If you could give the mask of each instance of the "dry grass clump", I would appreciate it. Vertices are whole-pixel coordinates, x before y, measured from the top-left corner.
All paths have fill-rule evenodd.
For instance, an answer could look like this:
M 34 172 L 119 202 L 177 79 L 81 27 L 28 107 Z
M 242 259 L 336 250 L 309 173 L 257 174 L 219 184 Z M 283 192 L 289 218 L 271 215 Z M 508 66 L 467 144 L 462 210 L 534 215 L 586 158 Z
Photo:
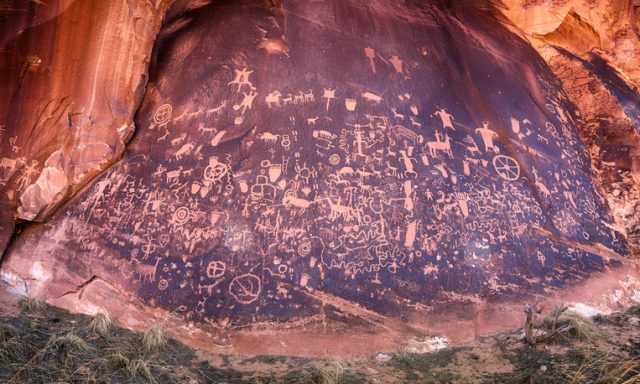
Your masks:
M 113 348 L 105 354 L 104 359 L 110 368 L 117 369 L 122 369 L 128 377 L 134 379 L 138 378 L 143 379 L 147 382 L 156 382 L 154 377 L 150 369 L 150 363 L 144 359 L 138 358 L 129 358 L 121 348 Z
M 159 350 L 165 347 L 167 343 L 167 339 L 161 327 L 157 324 L 148 329 L 144 334 L 142 341 L 144 348 L 148 351 L 152 351 Z
M 130 360 L 125 354 L 123 350 L 119 348 L 114 348 L 110 350 L 105 354 L 105 359 L 108 365 L 112 368 L 125 368 L 130 364 Z
M 22 354 L 26 349 L 27 345 L 19 336 L 17 329 L 9 324 L 0 323 L 0 363 L 6 363 L 14 356 Z
M 591 319 L 583 316 L 576 312 L 569 310 L 556 307 L 551 315 L 544 318 L 542 324 L 547 328 L 551 330 L 562 329 L 570 330 L 570 333 L 584 339 L 593 340 L 601 336 L 601 332 Z
M 342 382 L 342 379 L 345 373 L 345 368 L 338 363 L 332 363 L 316 368 L 314 371 L 310 372 L 305 383 L 314 384 L 338 384 Z
M 616 365 L 607 373 L 602 378 L 601 382 L 616 384 L 629 384 L 633 383 L 635 384 L 640 383 L 640 357 L 636 356 L 636 357 L 620 362 Z
M 107 336 L 113 324 L 113 321 L 110 315 L 105 311 L 99 311 L 92 319 L 89 325 L 89 329 L 90 331 L 99 335 L 105 337 Z
M 139 359 L 135 359 L 130 361 L 126 366 L 125 370 L 128 376 L 132 378 L 141 378 L 154 383 L 156 382 L 150 370 L 149 365 L 145 360 Z
M 414 359 L 416 354 L 409 348 L 407 347 L 403 347 L 396 352 L 394 357 L 400 361 L 405 362 L 409 362 Z
M 41 299 L 34 296 L 29 296 L 23 298 L 19 303 L 21 311 L 26 314 L 33 313 L 38 313 L 43 311 L 46 307 L 45 302 Z
M 45 351 L 56 352 L 64 356 L 72 353 L 80 355 L 87 354 L 92 348 L 86 341 L 71 331 L 63 335 L 54 335 L 50 337 L 43 349 Z
M 619 355 L 605 354 L 599 352 L 597 348 L 588 348 L 577 351 L 584 361 L 578 366 L 561 368 L 566 378 L 566 382 L 571 384 L 594 383 L 621 384 L 636 384 L 640 383 L 640 356 L 623 359 Z

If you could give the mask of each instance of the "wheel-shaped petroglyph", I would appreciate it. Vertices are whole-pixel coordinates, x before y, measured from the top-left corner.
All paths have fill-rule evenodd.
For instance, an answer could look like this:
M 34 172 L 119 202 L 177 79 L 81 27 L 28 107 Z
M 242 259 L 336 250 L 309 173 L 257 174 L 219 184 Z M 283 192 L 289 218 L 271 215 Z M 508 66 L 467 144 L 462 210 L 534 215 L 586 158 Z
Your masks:
M 498 155 L 493 158 L 493 165 L 496 171 L 501 178 L 511 181 L 515 180 L 519 177 L 520 173 L 520 167 L 516 160 L 511 157 L 502 155 Z
M 208 277 L 211 278 L 217 278 L 223 276 L 226 270 L 226 265 L 224 262 L 220 261 L 213 261 L 208 264 L 206 272 Z
M 229 172 L 229 168 L 227 165 L 220 162 L 215 158 L 209 160 L 209 165 L 205 168 L 204 173 L 204 179 L 211 182 L 217 182 L 221 180 Z
M 172 106 L 169 104 L 164 104 L 157 108 L 157 109 L 154 114 L 153 119 L 155 123 L 159 125 L 163 125 L 167 124 L 171 116 L 172 112 Z
M 251 274 L 244 274 L 234 278 L 229 286 L 229 291 L 236 301 L 242 304 L 249 304 L 257 300 L 261 292 L 262 288 L 261 280 L 258 276 Z
M 186 207 L 181 207 L 177 208 L 173 215 L 172 222 L 176 224 L 177 225 L 182 225 L 186 223 L 189 219 L 190 213 L 189 209 Z

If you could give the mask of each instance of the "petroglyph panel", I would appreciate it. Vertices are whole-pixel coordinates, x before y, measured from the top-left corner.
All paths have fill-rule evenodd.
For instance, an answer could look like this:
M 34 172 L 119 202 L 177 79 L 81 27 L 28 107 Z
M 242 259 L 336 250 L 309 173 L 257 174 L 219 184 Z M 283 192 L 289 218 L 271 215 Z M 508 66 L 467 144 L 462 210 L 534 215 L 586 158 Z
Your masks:
M 329 6 L 323 2 L 292 2 L 284 13 L 234 3 L 203 8 L 178 36 L 160 41 L 149 88 L 137 121 L 138 131 L 125 157 L 61 214 L 64 248 L 85 249 L 87 261 L 110 253 L 109 268 L 139 286 L 139 295 L 150 305 L 174 311 L 191 320 L 241 326 L 263 321 L 289 321 L 319 313 L 319 302 L 307 293 L 320 291 L 391 316 L 463 302 L 481 302 L 490 296 L 508 298 L 558 287 L 618 264 L 626 252 L 623 238 L 612 230 L 605 203 L 592 183 L 589 157 L 575 130 L 562 93 L 541 59 L 516 36 L 493 25 L 488 30 L 482 19 L 462 14 L 459 25 L 444 17 L 437 6 L 424 6 L 422 20 L 410 24 L 400 18 L 392 20 L 393 34 L 377 30 L 362 13 L 371 12 L 343 2 L 334 3 L 343 15 L 354 15 L 349 33 L 342 27 L 332 28 Z M 283 36 L 289 50 L 273 53 L 247 45 L 247 41 L 260 40 L 262 33 Z M 509 46 L 509 67 L 492 48 L 499 44 Z M 3 172 L 13 167 L 13 159 L 2 159 Z

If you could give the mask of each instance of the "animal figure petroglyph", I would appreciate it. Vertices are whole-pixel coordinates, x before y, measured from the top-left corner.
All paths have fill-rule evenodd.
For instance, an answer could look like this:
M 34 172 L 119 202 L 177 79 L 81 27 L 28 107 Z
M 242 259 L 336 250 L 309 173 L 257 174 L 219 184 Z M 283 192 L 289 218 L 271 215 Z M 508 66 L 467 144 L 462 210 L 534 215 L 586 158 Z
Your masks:
M 280 107 L 281 105 L 281 96 L 282 96 L 280 92 L 276 90 L 272 92 L 265 97 L 265 101 L 267 104 L 268 108 L 276 107 Z
M 301 103 L 305 101 L 305 96 L 303 92 L 301 91 L 299 91 L 297 95 L 294 95 L 293 104 L 296 104 Z
M 413 145 L 420 144 L 424 141 L 424 138 L 411 130 L 403 126 L 399 125 L 395 125 L 394 129 L 398 136 L 411 140 L 413 143 Z
M 172 140 L 171 141 L 171 146 L 176 146 L 183 142 L 186 138 L 187 134 L 185 133 L 183 133 L 183 134 L 176 138 Z
M 331 141 L 332 140 L 337 138 L 337 135 L 325 130 L 315 130 L 312 132 L 312 136 L 317 139 L 322 139 Z
M 477 145 L 477 144 L 473 138 L 469 135 L 467 135 L 463 140 L 465 143 L 466 151 L 470 151 L 470 154 L 476 153 L 480 153 L 479 147 Z M 468 145 L 466 145 L 466 144 L 470 144 Z
M 187 114 L 187 117 L 191 118 L 196 117 L 203 113 L 204 111 L 205 110 L 201 107 L 200 107 L 195 111 Z
M 311 201 L 297 197 L 292 195 L 287 195 L 289 196 L 285 196 L 282 200 L 283 205 L 288 208 L 292 206 L 298 208 L 299 208 L 303 211 L 313 204 L 313 201 Z
M 383 98 L 377 95 L 370 92 L 365 92 L 361 93 L 361 95 L 364 99 L 377 103 L 379 103 L 381 102 Z
M 359 217 L 358 212 L 354 209 L 348 206 L 343 205 L 339 204 L 334 204 L 330 197 L 328 197 L 321 200 L 326 202 L 329 206 L 331 213 L 329 219 L 331 220 L 335 220 L 341 217 L 349 222 L 355 218 Z
M 209 118 L 211 114 L 215 113 L 220 114 L 222 113 L 222 109 L 228 104 L 227 100 L 224 100 L 220 105 L 214 108 L 210 109 L 207 110 L 207 118 Z
M 293 96 L 292 94 L 288 94 L 288 97 L 284 98 L 282 98 L 282 103 L 283 105 L 292 104 L 293 102 Z
M 180 160 L 183 156 L 188 155 L 190 154 L 193 149 L 194 149 L 195 145 L 191 143 L 187 143 L 182 146 L 175 154 L 175 159 Z
M 453 159 L 453 154 L 451 148 L 450 140 L 449 136 L 445 133 L 445 140 L 440 142 L 440 136 L 438 132 L 436 132 L 436 141 L 431 141 L 426 144 L 429 149 L 430 155 L 435 158 L 437 155 L 437 151 L 443 151 L 447 154 L 450 159 Z
M 346 167 L 343 167 L 337 172 L 339 177 L 341 178 L 345 176 L 354 176 L 355 174 L 355 172 L 353 168 L 348 166 L 344 166 Z
M 277 134 L 273 134 L 269 132 L 266 132 L 259 134 L 257 137 L 262 140 L 269 143 L 276 143 L 281 136 L 282 135 Z
M 168 137 L 169 133 L 169 132 L 170 131 L 166 130 L 164 135 L 160 136 L 157 140 L 157 142 L 163 141 Z
M 210 133 L 214 133 L 218 130 L 216 128 L 208 127 L 204 127 L 204 123 L 202 122 L 200 122 L 198 127 L 198 131 L 202 133 L 201 134 L 207 133 L 212 134 Z
M 176 170 L 168 172 L 165 174 L 166 178 L 166 182 L 172 184 L 177 183 L 184 167 L 181 166 Z
M 315 101 L 314 95 L 312 90 L 309 90 L 309 92 L 304 94 L 304 101 L 307 102 L 311 102 Z
M 533 167 L 533 172 L 535 180 L 534 184 L 535 184 L 538 189 L 542 192 L 545 197 L 549 197 L 551 194 L 549 190 L 542 181 L 542 180 L 539 176 L 536 169 L 534 168 Z
M 398 113 L 396 108 L 394 107 L 392 107 L 391 110 L 394 115 L 395 118 L 400 118 L 398 119 L 404 120 L 405 116 L 402 114 Z
M 187 113 L 188 112 L 184 111 L 178 116 L 176 117 L 171 121 L 176 122 L 181 121 L 186 117 Z

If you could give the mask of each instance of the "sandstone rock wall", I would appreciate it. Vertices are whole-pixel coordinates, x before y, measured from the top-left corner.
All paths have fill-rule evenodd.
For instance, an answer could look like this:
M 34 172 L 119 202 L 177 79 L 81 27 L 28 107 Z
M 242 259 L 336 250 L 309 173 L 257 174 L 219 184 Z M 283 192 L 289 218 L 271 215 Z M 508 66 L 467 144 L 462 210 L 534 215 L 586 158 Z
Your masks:
M 12 90 L 0 115 L 7 121 L 2 142 L 2 184 L 9 203 L 1 207 L 5 234 L 17 218 L 47 223 L 27 226 L 15 236 L 2 261 L 2 278 L 24 294 L 42 295 L 52 303 L 91 314 L 103 306 L 129 327 L 142 329 L 154 319 L 170 319 L 175 336 L 203 348 L 232 347 L 237 351 L 305 354 L 361 352 L 396 346 L 408 337 L 442 333 L 455 341 L 520 321 L 520 304 L 526 300 L 585 300 L 610 308 L 631 302 L 639 287 L 633 260 L 637 238 L 637 92 L 634 88 L 637 54 L 632 34 L 636 29 L 635 8 L 627 3 L 559 2 L 550 9 L 536 2 L 508 3 L 509 8 L 438 2 L 339 1 L 213 2 L 183 0 L 168 8 L 168 2 L 60 3 L 51 9 L 30 3 L 29 14 L 7 26 L 6 41 L 6 63 L 18 63 L 2 81 Z M 616 8 L 615 20 L 602 16 Z
M 3 202 L 0 211 L 0 250 L 4 250 L 13 230 L 15 220 L 43 221 L 87 182 L 104 170 L 120 157 L 134 132 L 133 118 L 145 89 L 148 67 L 154 42 L 167 7 L 172 1 L 155 1 L 131 0 L 94 2 L 65 0 L 41 2 L 40 1 L 3 1 L 2 16 L 2 66 L 0 79 L 0 192 Z

